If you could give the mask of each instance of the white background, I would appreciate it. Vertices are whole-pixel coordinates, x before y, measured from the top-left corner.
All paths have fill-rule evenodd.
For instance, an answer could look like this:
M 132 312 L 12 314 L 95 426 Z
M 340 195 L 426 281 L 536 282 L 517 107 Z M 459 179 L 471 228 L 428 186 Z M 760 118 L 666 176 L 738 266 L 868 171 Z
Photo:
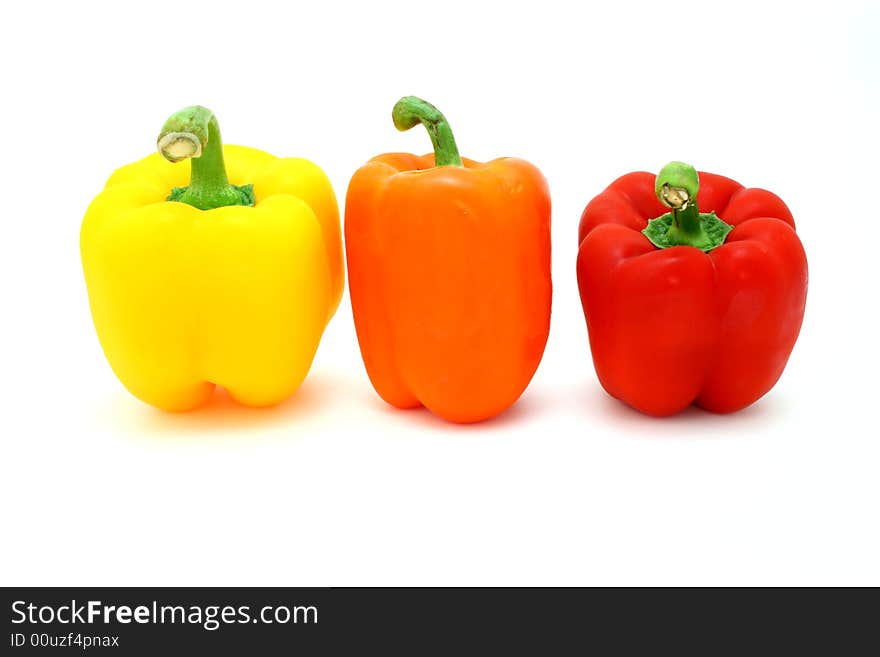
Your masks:
M 692 3 L 461 2 L 265 3 L 249 2 L 15 3 L 4 10 L 0 56 L 3 80 L 2 233 L 0 534 L 0 583 L 10 585 L 880 584 L 880 476 L 877 422 L 877 210 L 880 13 L 875 3 Z M 243 410 L 222 399 L 200 412 L 169 416 L 130 398 L 107 366 L 91 324 L 78 252 L 78 229 L 85 209 L 113 169 L 149 153 L 165 117 L 186 104 L 205 104 L 218 113 L 225 140 L 312 159 L 328 171 L 341 204 L 353 170 L 380 151 L 429 151 L 425 131 L 396 132 L 389 117 L 394 101 L 411 93 L 437 103 L 451 121 L 463 154 L 478 160 L 517 154 L 541 167 L 553 195 L 553 320 L 544 361 L 519 404 L 495 421 L 468 427 L 446 425 L 423 411 L 397 412 L 374 395 L 360 359 L 347 294 L 318 351 L 310 376 L 296 395 L 274 411 Z M 583 206 L 616 176 L 635 169 L 654 171 L 673 158 L 774 191 L 788 201 L 807 251 L 811 277 L 803 331 L 782 379 L 767 397 L 738 415 L 712 416 L 696 409 L 666 421 L 643 417 L 604 395 L 592 369 L 574 271 L 577 225 Z

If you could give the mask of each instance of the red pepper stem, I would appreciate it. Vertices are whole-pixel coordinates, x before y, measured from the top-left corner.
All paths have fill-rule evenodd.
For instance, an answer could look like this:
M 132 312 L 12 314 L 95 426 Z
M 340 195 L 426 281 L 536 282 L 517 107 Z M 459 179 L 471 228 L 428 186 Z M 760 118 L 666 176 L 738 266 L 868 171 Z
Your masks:
M 667 234 L 671 243 L 687 244 L 700 247 L 705 235 L 700 219 L 700 214 L 696 204 L 692 203 L 682 210 L 673 209 L 673 222 Z
M 673 220 L 666 235 L 670 245 L 687 245 L 703 249 L 710 245 L 712 241 L 704 229 L 696 201 L 699 188 L 699 176 L 694 167 L 683 162 L 671 162 L 662 168 L 655 181 L 655 192 L 659 200 L 672 210 Z

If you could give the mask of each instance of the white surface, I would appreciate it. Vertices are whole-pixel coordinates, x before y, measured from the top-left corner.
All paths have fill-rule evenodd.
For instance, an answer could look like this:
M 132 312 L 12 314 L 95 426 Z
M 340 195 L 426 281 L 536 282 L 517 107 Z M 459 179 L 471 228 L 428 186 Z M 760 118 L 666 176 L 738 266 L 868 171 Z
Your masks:
M 16 3 L 4 16 L 2 204 L 2 458 L 0 462 L 0 583 L 121 585 L 566 584 L 880 584 L 880 447 L 876 425 L 878 346 L 876 227 L 880 102 L 877 5 L 818 3 L 608 3 L 588 9 L 568 1 L 513 3 L 261 3 L 146 3 L 83 7 L 81 3 Z M 449 426 L 423 412 L 395 412 L 374 395 L 359 356 L 347 294 L 326 334 L 305 386 L 286 405 L 271 411 L 248 411 L 223 402 L 189 415 L 163 415 L 130 397 L 112 375 L 93 332 L 79 260 L 78 233 L 83 211 L 113 169 L 150 152 L 165 117 L 185 104 L 202 103 L 218 112 L 225 140 L 316 160 L 329 173 L 342 203 L 349 177 L 368 157 L 388 150 L 428 151 L 425 131 L 397 134 L 389 120 L 392 104 L 403 94 L 423 95 L 448 115 L 463 154 L 478 159 L 517 154 L 542 167 L 553 194 L 553 326 L 543 363 L 521 402 L 497 421 L 470 427 Z M 726 418 L 695 411 L 663 421 L 640 416 L 604 395 L 592 370 L 574 270 L 577 222 L 584 205 L 617 175 L 639 169 L 654 171 L 673 158 L 779 193 L 794 211 L 812 275 L 804 328 L 782 380 L 764 401 Z

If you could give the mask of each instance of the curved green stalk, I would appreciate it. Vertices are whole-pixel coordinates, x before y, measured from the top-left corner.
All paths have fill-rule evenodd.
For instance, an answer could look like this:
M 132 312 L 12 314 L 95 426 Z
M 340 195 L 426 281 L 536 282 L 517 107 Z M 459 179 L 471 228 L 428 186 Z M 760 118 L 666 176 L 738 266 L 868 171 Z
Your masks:
M 166 160 L 174 163 L 191 158 L 191 174 L 189 186 L 174 188 L 166 200 L 186 203 L 204 211 L 225 206 L 238 205 L 253 206 L 255 202 L 252 185 L 237 186 L 229 183 L 226 172 L 218 121 L 211 110 L 201 106 L 191 106 L 174 113 L 166 122 L 157 140 L 158 150 Z
M 696 200 L 699 189 L 699 176 L 694 167 L 683 162 L 671 162 L 662 168 L 655 181 L 655 192 L 661 203 L 670 208 L 671 212 L 651 220 L 642 232 L 657 248 L 668 248 L 674 246 L 691 246 L 707 252 L 721 245 L 732 228 L 713 213 L 699 213 Z
M 444 115 L 435 106 L 415 96 L 408 96 L 400 99 L 395 105 L 392 111 L 392 117 L 395 127 L 401 131 L 406 131 L 420 123 L 426 128 L 433 145 L 436 166 L 463 166 L 461 158 L 450 126 Z

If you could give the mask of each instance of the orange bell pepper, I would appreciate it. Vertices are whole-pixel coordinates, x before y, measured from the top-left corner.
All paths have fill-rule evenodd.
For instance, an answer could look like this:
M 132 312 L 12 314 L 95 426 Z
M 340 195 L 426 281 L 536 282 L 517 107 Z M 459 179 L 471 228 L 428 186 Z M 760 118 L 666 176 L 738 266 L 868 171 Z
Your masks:
M 423 123 L 431 137 L 436 153 L 422 156 L 400 153 L 383 154 L 371 160 L 353 175 L 346 198 L 345 237 L 353 314 L 362 356 L 372 384 L 382 399 L 399 408 L 425 407 L 446 420 L 463 423 L 481 421 L 501 413 L 520 397 L 537 369 L 548 337 L 552 294 L 550 259 L 550 199 L 547 183 L 538 169 L 523 160 L 503 157 L 484 164 L 460 158 L 447 120 L 435 107 L 416 97 L 401 98 L 391 114 L 399 131 Z

